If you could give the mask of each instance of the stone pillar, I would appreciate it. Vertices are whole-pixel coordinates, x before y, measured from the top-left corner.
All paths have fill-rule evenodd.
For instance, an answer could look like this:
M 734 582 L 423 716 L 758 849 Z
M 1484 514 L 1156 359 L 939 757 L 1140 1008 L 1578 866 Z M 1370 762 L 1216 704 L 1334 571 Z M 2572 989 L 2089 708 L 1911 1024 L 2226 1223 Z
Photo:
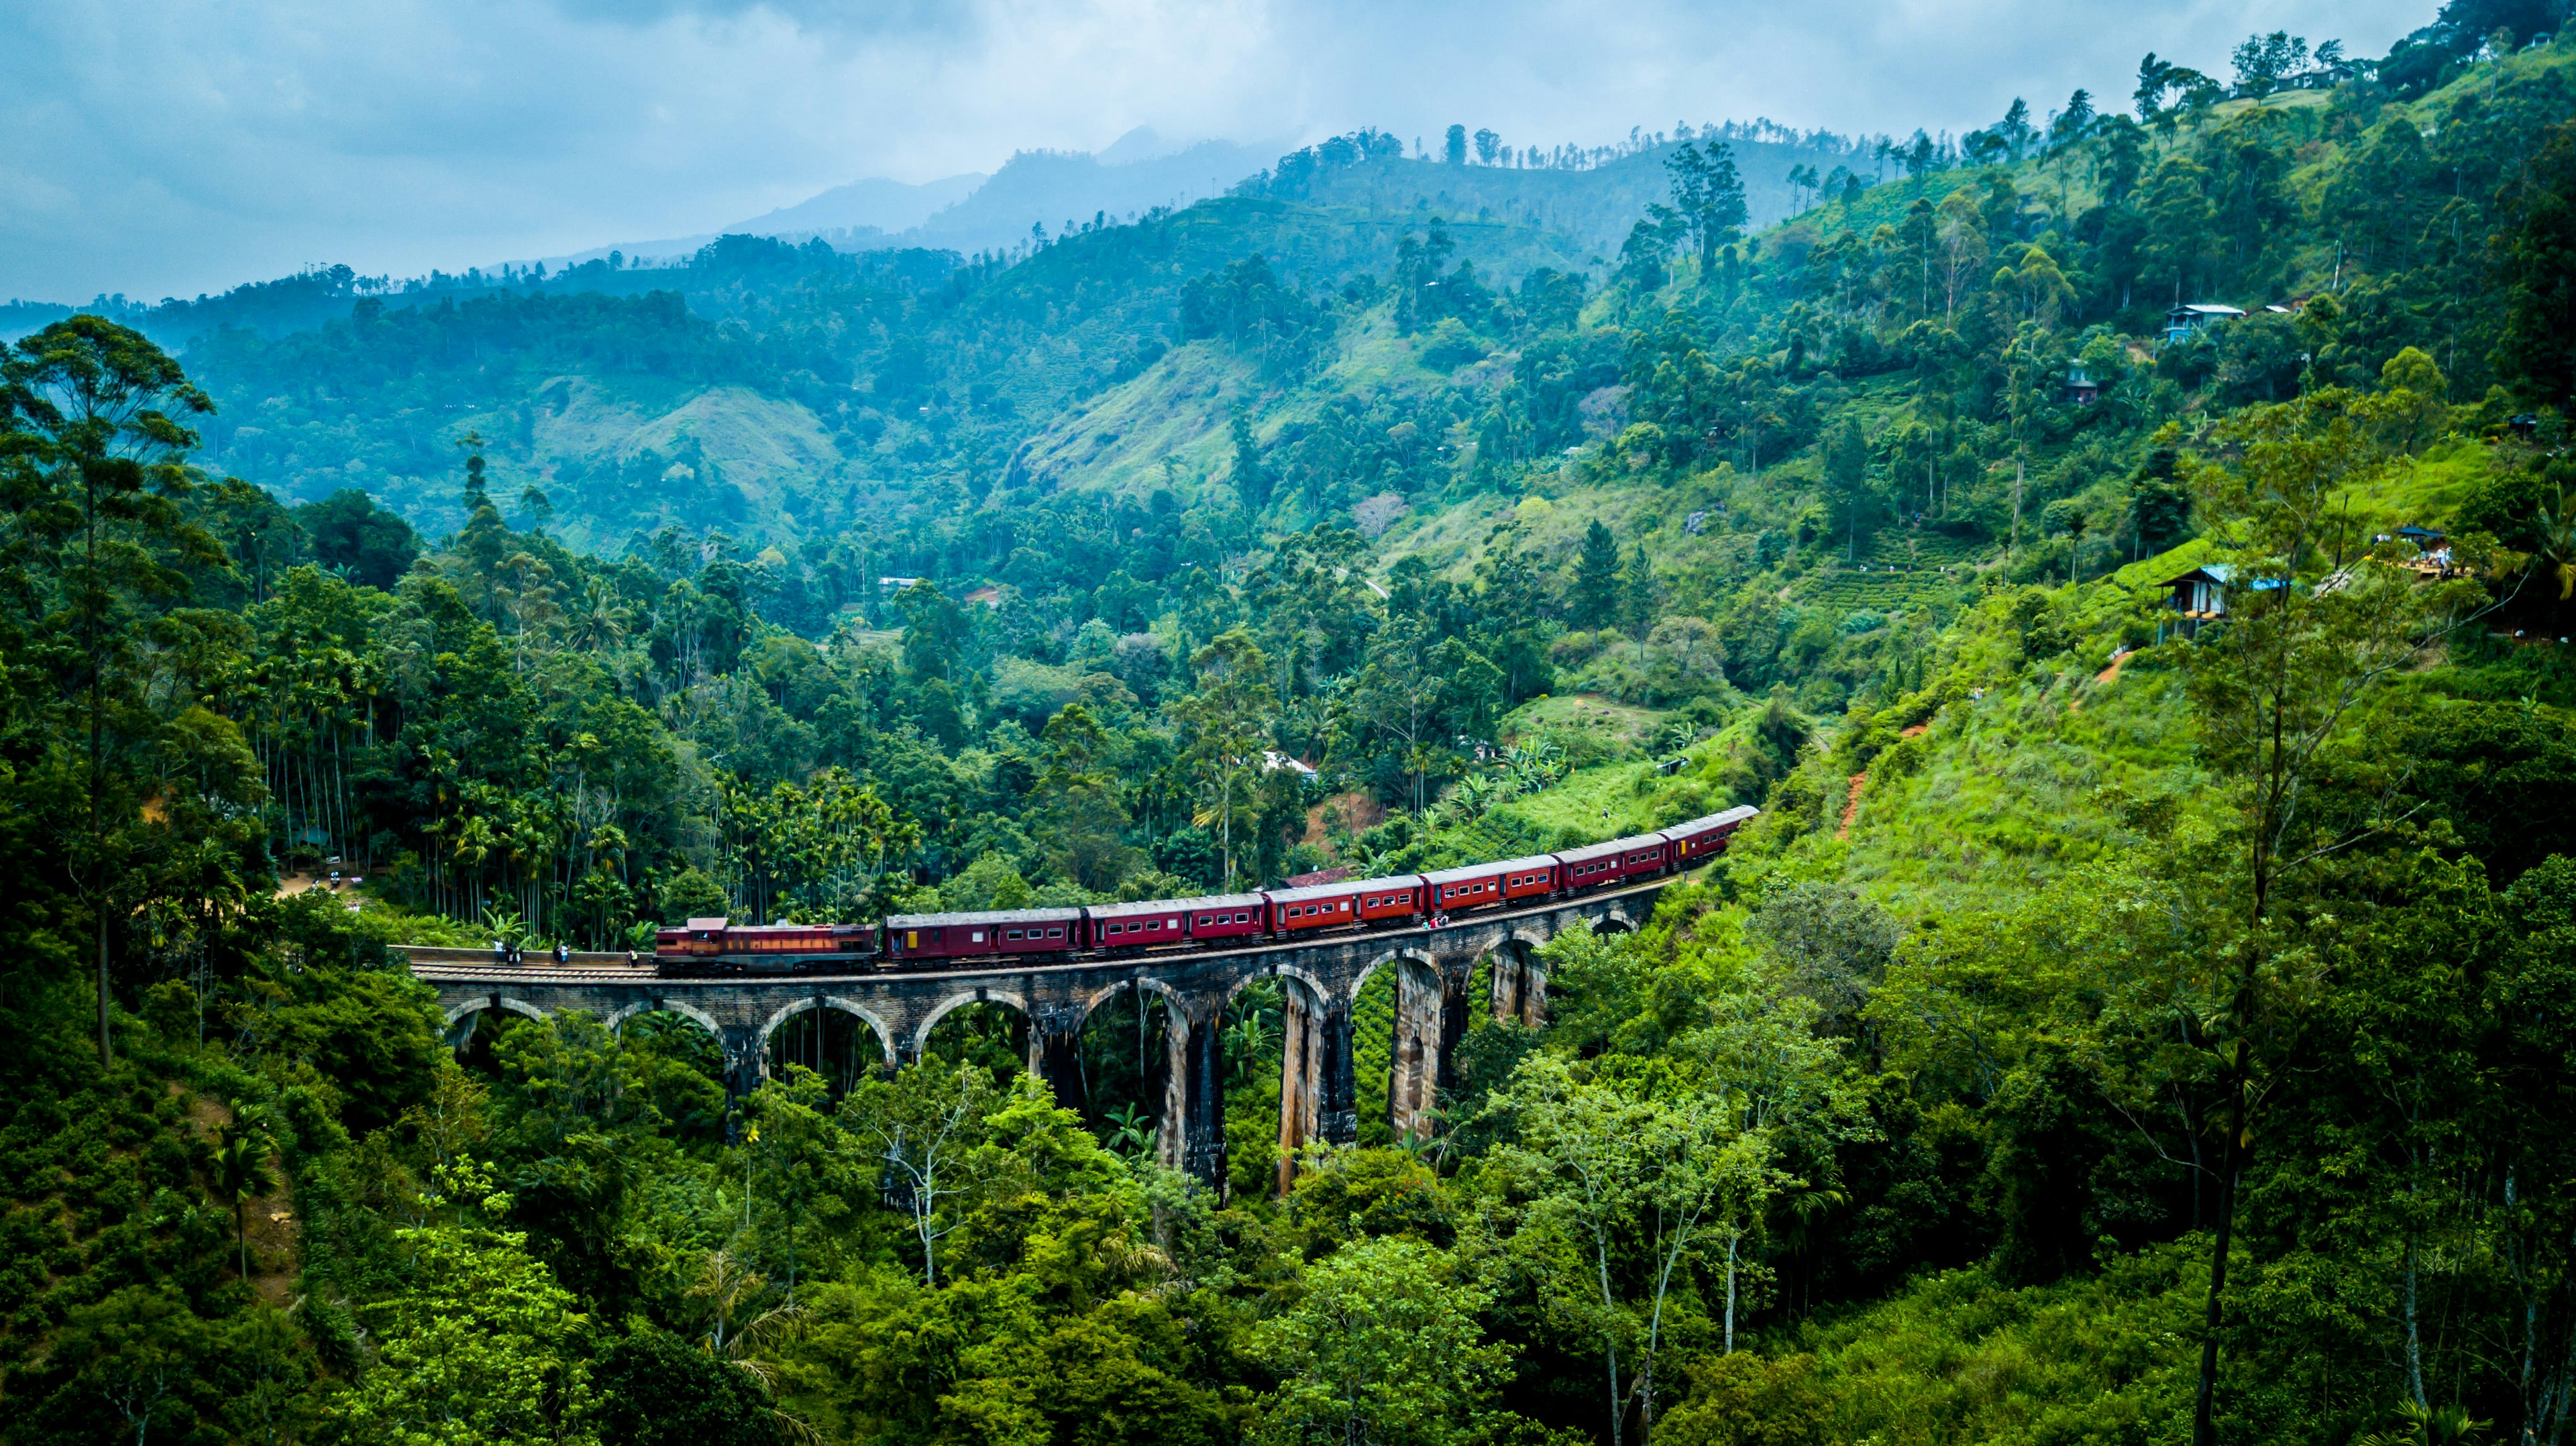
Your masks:
M 1516 1020 L 1519 1016 L 1523 974 L 1523 968 L 1518 952 L 1512 944 L 1506 943 L 1497 948 L 1491 956 L 1489 1007 L 1491 1016 L 1497 1022 Z
M 1164 1104 L 1157 1135 L 1158 1160 L 1168 1168 L 1180 1170 L 1221 1191 L 1224 1185 L 1223 1063 L 1221 1017 L 1193 1020 L 1178 1000 L 1167 1000 L 1167 1066 Z
M 1080 1034 L 1085 1012 L 1076 1004 L 1040 1005 L 1027 1020 L 1027 1067 L 1030 1073 L 1048 1084 L 1059 1107 L 1081 1112 L 1086 1108 L 1086 1090 L 1081 1061 Z
M 1514 1021 L 1533 1026 L 1544 1021 L 1544 972 L 1525 944 L 1514 941 L 1500 946 L 1492 957 L 1490 1012 L 1496 1021 Z
M 1166 1053 L 1163 1071 L 1163 1101 L 1158 1112 L 1155 1146 L 1158 1163 L 1169 1169 L 1182 1169 L 1186 1158 L 1187 1119 L 1189 1107 L 1189 1047 L 1188 1025 L 1174 1001 L 1166 999 Z M 1141 1009 L 1144 997 L 1141 988 L 1136 994 Z
M 1392 1032 L 1389 1089 L 1389 1125 L 1398 1140 L 1426 1135 L 1430 1126 L 1423 1113 L 1434 1108 L 1443 1048 L 1444 999 L 1439 975 L 1417 961 L 1401 958 L 1392 965 L 1397 971 L 1397 1000 Z
M 1355 1145 L 1358 1135 L 1352 1003 L 1348 998 L 1329 1002 L 1310 1026 L 1315 1034 L 1315 1088 L 1317 1093 L 1316 1136 L 1329 1145 Z
M 1283 977 L 1283 1068 L 1280 1092 L 1280 1123 L 1277 1189 L 1284 1199 L 1293 1185 L 1299 1154 L 1315 1138 L 1320 1127 L 1323 1035 L 1320 1025 L 1321 1005 L 1303 982 Z
M 1224 1196 L 1227 1184 L 1224 1102 L 1225 1065 L 1222 1010 L 1218 1005 L 1206 1019 L 1190 1022 L 1187 1045 L 1189 1082 L 1183 1169 Z
M 1470 1026 L 1472 963 L 1464 969 L 1444 970 L 1441 975 L 1441 1038 L 1443 1045 L 1437 1054 L 1435 1083 L 1442 1092 L 1454 1092 L 1457 1085 L 1456 1044 L 1465 1039 Z
M 755 1026 L 728 1026 L 719 1040 L 725 1057 L 727 1093 L 732 1099 L 739 1100 L 754 1092 L 767 1077 L 767 1040 Z

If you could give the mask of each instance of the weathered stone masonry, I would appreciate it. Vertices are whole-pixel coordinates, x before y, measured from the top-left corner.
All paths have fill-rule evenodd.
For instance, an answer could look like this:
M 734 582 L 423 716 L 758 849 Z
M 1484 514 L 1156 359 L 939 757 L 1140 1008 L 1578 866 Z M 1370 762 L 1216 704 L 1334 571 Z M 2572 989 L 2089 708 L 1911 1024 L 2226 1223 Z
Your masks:
M 766 1075 L 768 1037 L 786 1020 L 807 1010 L 840 1010 L 868 1024 L 892 1066 L 914 1061 L 940 1017 L 969 1002 L 1006 1004 L 1027 1019 L 1028 1067 L 1068 1102 L 1081 1099 L 1078 1036 L 1091 1011 L 1122 990 L 1155 991 L 1167 1004 L 1166 1094 L 1159 1148 L 1164 1162 L 1217 1186 L 1225 1179 L 1222 1016 L 1234 993 L 1260 976 L 1281 978 L 1287 999 L 1280 1114 L 1280 1189 L 1288 1188 L 1298 1153 L 1309 1143 L 1350 1144 L 1359 1134 L 1352 1017 L 1359 990 L 1380 967 L 1398 970 L 1388 1096 L 1390 1125 L 1400 1137 L 1420 1132 L 1454 1074 L 1453 1049 L 1469 1022 L 1469 984 L 1478 961 L 1492 959 L 1489 1007 L 1495 1017 L 1537 1023 L 1544 1011 L 1545 979 L 1535 948 L 1578 921 L 1606 930 L 1632 929 L 1650 912 L 1663 880 L 1604 894 L 1467 919 L 1437 931 L 1418 928 L 1289 941 L 1205 954 L 1159 954 L 1067 964 L 789 978 L 663 977 L 640 970 L 565 968 L 542 963 L 501 970 L 436 950 L 414 961 L 414 974 L 435 987 L 450 1030 L 484 1009 L 538 1016 L 585 1010 L 613 1026 L 647 1010 L 667 1010 L 697 1021 L 722 1045 L 730 1089 L 747 1094 Z

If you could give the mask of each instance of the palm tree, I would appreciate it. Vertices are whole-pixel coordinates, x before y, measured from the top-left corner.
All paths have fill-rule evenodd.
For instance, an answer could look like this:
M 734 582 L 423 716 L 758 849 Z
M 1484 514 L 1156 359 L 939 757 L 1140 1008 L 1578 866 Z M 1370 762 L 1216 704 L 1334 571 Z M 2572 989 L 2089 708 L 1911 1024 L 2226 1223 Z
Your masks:
M 214 1176 L 218 1192 L 230 1200 L 235 1217 L 241 1279 L 248 1282 L 246 1223 L 246 1210 L 249 1202 L 275 1188 L 268 1164 L 274 1145 L 257 1126 L 248 1107 L 238 1100 L 230 1103 L 233 1122 L 213 1151 Z
M 613 648 L 628 632 L 629 611 L 617 600 L 616 594 L 604 578 L 594 577 L 588 581 L 582 597 L 572 614 L 570 631 L 573 643 L 585 651 L 600 652 Z
M 736 1315 L 744 1313 L 768 1285 L 767 1277 L 734 1257 L 729 1249 L 719 1248 L 705 1252 L 698 1279 L 691 1285 L 687 1294 L 708 1301 L 715 1317 L 704 1340 L 709 1355 L 737 1366 L 767 1385 L 773 1383 L 773 1372 L 753 1354 L 778 1335 L 794 1330 L 803 1315 L 803 1309 L 791 1303 L 772 1307 L 735 1326 Z M 780 1413 L 774 1413 L 783 1424 L 795 1420 Z

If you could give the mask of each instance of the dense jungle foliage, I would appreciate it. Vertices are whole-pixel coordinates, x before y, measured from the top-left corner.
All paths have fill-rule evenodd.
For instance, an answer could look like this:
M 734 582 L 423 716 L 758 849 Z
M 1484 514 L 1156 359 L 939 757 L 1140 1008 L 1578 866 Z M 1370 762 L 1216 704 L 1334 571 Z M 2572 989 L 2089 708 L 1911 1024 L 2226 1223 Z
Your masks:
M 2576 873 L 2568 411 L 2576 383 L 2576 48 L 2519 0 L 2457 0 L 2379 63 L 2283 35 L 2248 39 L 2226 81 L 2147 58 L 2129 115 L 2080 94 L 2050 116 L 1796 164 L 1797 215 L 1752 232 L 1734 131 L 1644 138 L 1617 153 L 1387 155 L 1368 132 L 1288 158 L 1229 197 L 976 260 L 727 239 L 678 271 L 610 267 L 446 298 L 340 292 L 318 325 L 207 332 L 177 357 L 117 319 L 78 314 L 12 345 L 0 386 L 0 1052 L 0 1441 L 1828 1443 L 2565 1440 L 2576 1397 Z M 1392 980 L 1359 999 L 1360 1144 L 1310 1153 L 1277 1199 L 1282 999 L 1255 983 L 1228 1009 L 1221 1187 L 1157 1167 L 1161 1012 L 1122 993 L 1084 1028 L 1082 1099 L 1053 1099 L 1000 1005 L 957 1010 L 900 1072 L 838 1022 L 781 1028 L 757 1092 L 729 1098 L 718 1048 L 685 1018 L 478 1017 L 448 1036 L 399 950 L 500 938 L 619 950 L 680 915 L 822 919 L 1239 889 L 1329 865 L 1403 871 L 1605 837 L 1747 802 L 1765 815 L 1636 932 L 1550 944 L 1544 1023 L 1476 1017 L 1425 1136 L 1388 1129 Z M 1665 182 L 1598 266 L 1530 205 L 1643 163 Z M 1473 169 L 1475 210 L 1371 209 L 1409 166 Z M 2186 636 L 2161 584 L 2206 565 L 2230 611 Z M 2246 313 L 2167 334 L 2178 301 Z

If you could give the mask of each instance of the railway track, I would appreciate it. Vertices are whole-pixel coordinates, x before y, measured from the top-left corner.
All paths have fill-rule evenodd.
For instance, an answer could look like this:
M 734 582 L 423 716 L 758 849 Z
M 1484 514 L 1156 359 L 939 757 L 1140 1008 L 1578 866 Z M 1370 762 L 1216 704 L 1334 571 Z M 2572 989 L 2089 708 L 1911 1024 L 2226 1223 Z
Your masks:
M 1443 932 L 1426 924 L 1390 928 L 1308 933 L 1235 947 L 1205 950 L 1168 946 L 1039 963 L 1013 963 L 980 968 L 963 960 L 945 967 L 887 968 L 855 973 L 758 973 L 663 974 L 648 961 L 627 965 L 621 955 L 594 955 L 601 962 L 556 966 L 549 960 L 514 967 L 475 961 L 469 951 L 394 946 L 413 955 L 411 973 L 428 983 L 467 984 L 479 981 L 569 985 L 649 982 L 682 986 L 777 982 L 817 984 L 937 978 L 943 976 L 1044 976 L 1126 966 L 1147 967 L 1163 962 L 1242 959 L 1315 945 L 1371 939 L 1429 939 Z M 1567 898 L 1534 900 L 1526 907 L 1475 912 L 1455 918 L 1451 928 L 1460 929 L 1541 917 L 1565 906 Z M 1688 872 L 1581 894 L 1582 901 L 1611 900 L 1652 894 L 1692 876 Z

